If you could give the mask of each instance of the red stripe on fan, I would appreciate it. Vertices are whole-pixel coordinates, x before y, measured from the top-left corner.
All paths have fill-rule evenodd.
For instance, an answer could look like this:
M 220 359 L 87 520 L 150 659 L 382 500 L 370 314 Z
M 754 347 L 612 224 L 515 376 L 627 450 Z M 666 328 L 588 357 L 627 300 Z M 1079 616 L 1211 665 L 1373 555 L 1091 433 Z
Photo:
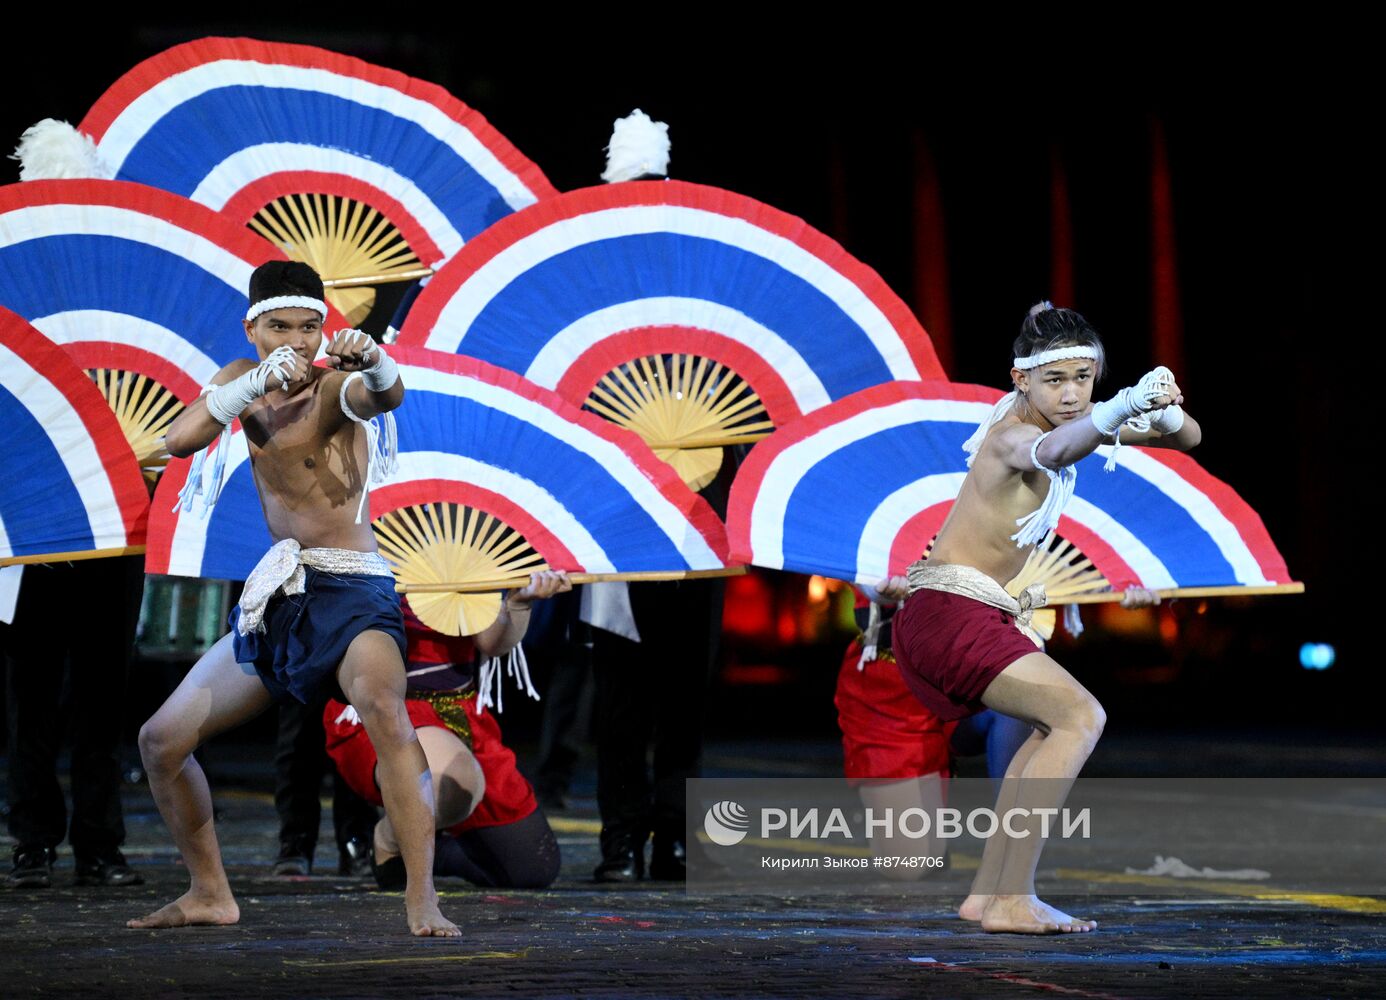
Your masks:
M 116 118 L 143 94 L 164 80 L 206 63 L 222 60 L 238 60 L 319 69 L 374 83 L 431 104 L 470 132 L 540 200 L 558 194 L 539 168 L 503 136 L 483 116 L 439 86 L 399 72 L 313 46 L 284 43 L 271 43 L 242 38 L 205 38 L 172 47 L 140 63 L 123 75 L 99 98 L 77 128 L 99 142 Z
M 519 532 L 553 569 L 579 573 L 585 569 L 566 546 L 536 518 L 504 496 L 477 484 L 451 480 L 428 479 L 390 485 L 372 490 L 370 496 L 371 516 L 374 520 L 394 510 L 418 504 L 441 503 L 458 503 L 491 514 Z
M 92 381 L 60 347 L 16 314 L 0 305 L 0 341 L 53 386 L 66 400 L 80 419 L 101 460 L 119 509 L 129 546 L 144 544 L 149 498 L 137 461 L 116 418 Z
M 0 214 L 41 205 L 95 205 L 127 210 L 162 220 L 180 229 L 204 239 L 253 267 L 271 260 L 288 260 L 287 255 L 273 244 L 221 214 L 190 200 L 159 189 L 132 182 L 82 179 L 34 181 L 0 187 Z M 329 304 L 326 327 L 341 329 L 350 326 L 340 313 Z M 176 254 L 177 248 L 160 248 Z
M 1264 577 L 1272 583 L 1290 583 L 1292 579 L 1284 560 L 1270 536 L 1260 516 L 1231 486 L 1212 475 L 1187 454 L 1167 449 L 1140 448 L 1142 454 L 1167 467 L 1194 488 L 1206 496 L 1220 512 L 1237 530 L 1242 540 L 1257 562 Z
M 160 477 L 150 504 L 149 524 L 145 560 L 145 573 L 150 574 L 166 574 L 169 570 L 172 545 L 180 514 L 175 508 L 179 492 L 185 483 L 193 460 L 192 456 L 171 458 Z
M 1095 567 L 1111 584 L 1114 590 L 1123 590 L 1128 587 L 1142 585 L 1139 576 L 1110 543 L 1088 526 L 1068 515 L 1061 515 L 1056 533 L 1077 547 L 1082 554 L 1091 560 Z
M 349 175 L 314 171 L 282 171 L 259 178 L 238 191 L 220 210 L 224 216 L 247 225 L 254 215 L 275 199 L 291 194 L 332 194 L 353 199 L 376 209 L 396 226 L 417 257 L 430 267 L 436 267 L 444 256 L 422 224 L 399 201 L 383 190 Z
M 937 535 L 952 508 L 954 500 L 947 500 L 932 505 L 911 516 L 901 527 L 892 544 L 888 562 L 890 575 L 903 575 L 910 565 L 922 557 L 929 544 Z
M 402 365 L 412 365 L 473 378 L 513 393 L 551 411 L 566 421 L 620 448 L 635 466 L 699 533 L 713 553 L 725 563 L 727 558 L 727 535 L 721 520 L 705 500 L 690 490 L 671 466 L 657 458 L 638 435 L 573 405 L 554 392 L 543 388 L 514 373 L 474 358 L 396 344 L 391 349 L 391 355 Z M 409 374 L 405 372 L 403 378 L 407 388 Z
M 739 561 L 750 561 L 751 551 L 750 539 L 751 517 L 757 498 L 770 465 L 782 452 L 828 428 L 864 412 L 909 400 L 952 400 L 994 404 L 1003 393 L 988 387 L 934 380 L 921 382 L 890 382 L 853 393 L 777 429 L 773 435 L 753 448 L 739 469 L 731 489 L 728 503 L 727 528 L 732 557 Z
M 744 221 L 786 239 L 810 253 L 853 283 L 885 316 L 900 337 L 922 378 L 946 378 L 927 334 L 907 306 L 872 269 L 851 256 L 839 244 L 796 217 L 749 198 L 720 189 L 677 181 L 631 182 L 581 189 L 544 201 L 503 218 L 473 239 L 437 274 L 417 300 L 401 333 L 401 342 L 422 344 L 449 300 L 469 277 L 502 251 L 553 224 L 587 214 L 624 207 L 669 205 L 692 208 Z
M 78 367 L 83 369 L 110 368 L 133 371 L 153 379 L 169 390 L 185 405 L 198 397 L 202 387 L 181 368 L 159 355 L 126 344 L 100 341 L 80 341 L 60 346 Z
M 655 354 L 680 353 L 695 354 L 723 364 L 741 376 L 758 395 L 772 421 L 777 425 L 799 417 L 801 413 L 783 378 L 761 355 L 738 341 L 712 331 L 682 326 L 641 327 L 612 333 L 594 344 L 574 360 L 555 388 L 557 393 L 575 406 L 581 406 L 602 377 L 619 366 L 640 357 Z

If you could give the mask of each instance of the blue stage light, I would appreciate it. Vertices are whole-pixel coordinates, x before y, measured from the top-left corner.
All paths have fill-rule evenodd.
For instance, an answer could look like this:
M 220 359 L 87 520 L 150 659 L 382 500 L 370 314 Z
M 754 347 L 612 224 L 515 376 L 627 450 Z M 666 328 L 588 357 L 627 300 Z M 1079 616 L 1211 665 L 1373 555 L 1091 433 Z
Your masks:
M 1300 662 L 1305 669 L 1322 671 L 1331 667 L 1336 659 L 1336 650 L 1331 644 L 1321 643 L 1304 643 L 1300 650 Z

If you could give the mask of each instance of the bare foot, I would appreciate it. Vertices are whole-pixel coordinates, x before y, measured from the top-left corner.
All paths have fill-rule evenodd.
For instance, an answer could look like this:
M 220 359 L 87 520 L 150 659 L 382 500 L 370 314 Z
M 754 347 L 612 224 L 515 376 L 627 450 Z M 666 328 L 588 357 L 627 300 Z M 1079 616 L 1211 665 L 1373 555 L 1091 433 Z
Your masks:
M 137 929 L 153 929 L 200 925 L 228 925 L 237 923 L 239 919 L 239 907 L 232 896 L 209 898 L 195 896 L 191 890 L 180 898 L 145 916 L 127 921 L 127 927 Z
M 406 901 L 406 910 L 411 933 L 416 936 L 429 937 L 461 937 L 461 930 L 441 914 L 435 897 L 416 903 Z
M 981 921 L 985 910 L 992 896 L 973 893 L 968 896 L 960 906 L 957 914 L 963 919 L 971 921 Z
M 1045 903 L 1034 896 L 998 896 L 991 897 L 981 918 L 981 927 L 988 932 L 1002 932 L 1036 934 L 1082 933 L 1094 930 L 1097 926 L 1095 921 L 1075 918 Z

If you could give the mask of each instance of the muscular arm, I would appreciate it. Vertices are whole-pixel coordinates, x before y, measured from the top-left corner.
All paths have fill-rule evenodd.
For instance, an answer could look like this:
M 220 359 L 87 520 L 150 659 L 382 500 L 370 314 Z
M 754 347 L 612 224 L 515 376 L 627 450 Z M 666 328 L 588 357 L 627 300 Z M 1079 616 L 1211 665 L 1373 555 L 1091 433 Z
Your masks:
M 186 407 L 171 423 L 166 433 L 165 445 L 170 454 L 176 457 L 186 457 L 208 446 L 223 431 L 223 425 L 208 412 L 205 396 L 200 396 Z M 222 368 L 211 380 L 212 385 L 225 385 L 255 367 L 255 362 L 248 359 L 237 359 Z
M 1035 447 L 1035 442 L 1042 432 L 1034 425 L 1019 425 L 1007 429 L 997 436 L 998 453 L 1010 469 L 1028 472 L 1038 466 L 1048 469 L 1057 469 L 1073 464 L 1094 452 L 1099 445 L 1111 442 L 1113 432 L 1122 434 L 1122 443 L 1128 442 L 1122 425 L 1127 418 L 1143 413 L 1152 413 L 1182 402 L 1183 398 L 1167 369 L 1160 368 L 1149 373 L 1135 386 L 1121 391 L 1111 400 L 1090 408 L 1085 415 L 1056 427 Z M 1196 442 L 1202 436 L 1195 422 L 1185 419 L 1190 431 L 1185 436 L 1183 427 L 1176 433 L 1169 435 L 1173 447 L 1184 441 Z

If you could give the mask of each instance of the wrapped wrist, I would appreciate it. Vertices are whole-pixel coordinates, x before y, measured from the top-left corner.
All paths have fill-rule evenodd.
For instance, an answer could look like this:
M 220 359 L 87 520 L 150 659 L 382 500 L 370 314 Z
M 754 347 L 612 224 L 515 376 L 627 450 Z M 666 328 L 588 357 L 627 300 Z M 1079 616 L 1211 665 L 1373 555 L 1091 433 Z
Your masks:
M 388 390 L 397 382 L 399 377 L 397 364 L 386 352 L 382 346 L 377 344 L 374 349 L 377 355 L 375 362 L 369 367 L 362 370 L 362 382 L 368 390 L 374 392 L 382 392 Z
M 1095 405 L 1091 412 L 1091 418 L 1096 429 L 1105 436 L 1110 436 L 1116 433 L 1125 422 L 1139 414 L 1140 410 L 1135 407 L 1132 400 L 1133 392 L 1132 388 L 1124 388 L 1111 399 Z
M 1185 419 L 1185 413 L 1176 403 L 1162 409 L 1149 414 L 1149 423 L 1151 429 L 1163 435 L 1171 435 L 1177 433 L 1183 426 Z
M 281 386 L 287 384 L 293 371 L 294 351 L 285 345 L 276 349 L 263 362 L 231 382 L 214 388 L 206 396 L 206 405 L 209 414 L 222 425 L 229 425 L 255 399 L 265 394 L 270 376 L 278 377 Z

